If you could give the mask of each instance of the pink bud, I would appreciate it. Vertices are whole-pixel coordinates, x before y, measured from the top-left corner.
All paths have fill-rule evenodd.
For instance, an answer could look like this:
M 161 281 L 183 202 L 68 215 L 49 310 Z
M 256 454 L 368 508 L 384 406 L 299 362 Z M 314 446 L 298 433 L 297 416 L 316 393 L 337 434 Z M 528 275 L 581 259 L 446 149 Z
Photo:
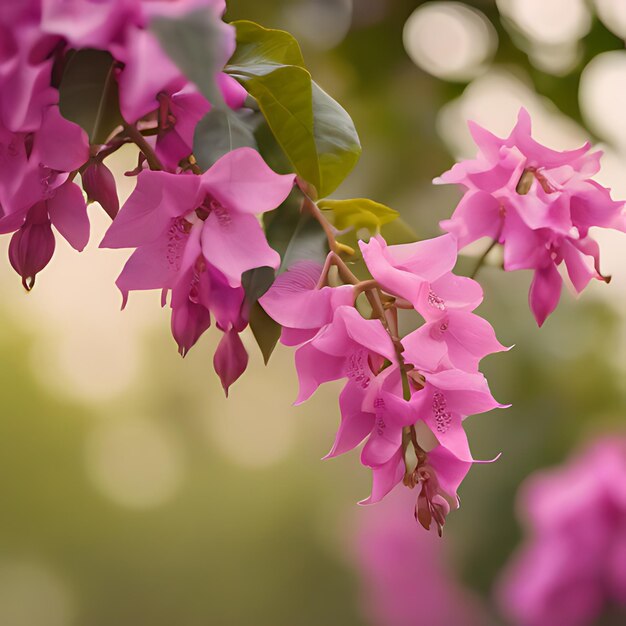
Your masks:
M 231 329 L 225 333 L 220 342 L 214 356 L 214 368 L 220 378 L 227 397 L 229 388 L 244 372 L 248 363 L 248 355 L 236 330 Z
M 35 205 L 29 210 L 25 222 L 12 236 L 9 247 L 9 259 L 12 266 L 21 277 L 24 288 L 29 292 L 34 285 L 36 274 L 42 270 L 51 260 L 55 247 L 55 241 L 45 203 L 41 202 Z
M 109 216 L 114 219 L 119 210 L 119 202 L 117 194 L 115 180 L 113 174 L 102 162 L 93 161 L 82 174 L 82 180 L 83 186 L 90 200 L 100 203 Z

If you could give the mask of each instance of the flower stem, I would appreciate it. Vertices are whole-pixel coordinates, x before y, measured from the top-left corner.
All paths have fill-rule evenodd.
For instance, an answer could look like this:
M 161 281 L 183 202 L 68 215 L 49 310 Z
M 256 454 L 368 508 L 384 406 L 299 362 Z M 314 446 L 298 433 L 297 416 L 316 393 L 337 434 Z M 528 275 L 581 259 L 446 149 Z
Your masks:
M 162 171 L 165 169 L 152 147 L 148 143 L 144 137 L 135 126 L 124 122 L 123 126 L 125 131 L 128 136 L 139 148 L 146 158 L 151 170 L 158 171 Z

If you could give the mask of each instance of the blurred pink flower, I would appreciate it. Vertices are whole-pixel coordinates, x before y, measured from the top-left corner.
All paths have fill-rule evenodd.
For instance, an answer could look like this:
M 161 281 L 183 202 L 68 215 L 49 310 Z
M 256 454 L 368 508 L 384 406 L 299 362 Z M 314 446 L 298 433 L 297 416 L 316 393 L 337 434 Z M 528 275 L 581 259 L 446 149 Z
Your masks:
M 528 479 L 521 489 L 518 501 L 520 517 L 525 521 L 527 537 L 525 543 L 505 570 L 497 590 L 498 599 L 504 613 L 516 623 L 525 626 L 582 626 L 594 623 L 606 608 L 621 607 L 626 620 L 626 439 L 607 437 L 596 442 L 561 467 L 538 473 Z
M 486 612 L 477 598 L 456 579 L 448 559 L 452 545 L 439 539 L 435 533 L 419 532 L 410 512 L 414 504 L 412 497 L 405 489 L 391 494 L 381 506 L 360 508 L 350 526 L 351 558 L 361 582 L 360 598 L 363 616 L 371 626 L 481 626 L 488 623 Z
M 599 270 L 599 249 L 595 241 L 588 236 L 589 228 L 593 226 L 626 230 L 623 203 L 611 200 L 610 191 L 591 179 L 600 169 L 600 152 L 589 153 L 589 143 L 576 150 L 559 152 L 546 148 L 532 139 L 530 115 L 522 108 L 515 127 L 507 139 L 500 139 L 470 121 L 470 130 L 479 150 L 477 158 L 459 163 L 433 182 L 437 184 L 460 184 L 466 191 L 451 219 L 441 222 L 442 228 L 457 237 L 460 248 L 482 237 L 488 237 L 504 245 L 504 270 L 533 269 L 534 276 L 529 295 L 530 306 L 540 327 L 556 307 L 560 298 L 562 280 L 557 268 L 563 262 L 575 290 L 580 293 L 592 279 L 607 280 Z

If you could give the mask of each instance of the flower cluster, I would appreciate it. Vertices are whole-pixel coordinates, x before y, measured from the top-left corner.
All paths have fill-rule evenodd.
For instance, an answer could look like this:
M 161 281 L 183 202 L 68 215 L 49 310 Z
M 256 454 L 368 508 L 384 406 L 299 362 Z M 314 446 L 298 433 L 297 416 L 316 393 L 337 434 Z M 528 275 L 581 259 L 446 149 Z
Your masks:
M 505 572 L 500 588 L 500 599 L 503 610 L 516 623 L 528 626 L 547 626 L 551 625 L 578 626 L 595 623 L 605 609 L 615 606 L 626 608 L 626 442 L 619 438 L 608 438 L 596 442 L 564 466 L 532 477 L 523 486 L 518 504 L 529 534 L 526 543 Z
M 494 400 L 477 364 L 485 355 L 504 350 L 488 322 L 472 313 L 482 300 L 482 291 L 477 282 L 451 273 L 457 258 L 457 243 L 451 234 L 434 239 L 406 245 L 388 246 L 380 235 L 359 244 L 373 281 L 357 281 L 338 257 L 332 252 L 324 268 L 309 262 L 299 262 L 282 274 L 260 301 L 266 312 L 283 326 L 282 343 L 298 346 L 295 357 L 300 386 L 297 403 L 305 402 L 324 381 L 348 379 L 340 396 L 341 424 L 328 458 L 349 451 L 365 440 L 360 461 L 373 471 L 372 493 L 362 504 L 376 503 L 401 482 L 418 491 L 415 516 L 426 529 L 434 521 L 440 532 L 450 508 L 458 507 L 457 489 L 473 462 L 462 423 L 466 417 L 502 406 Z M 398 307 L 414 310 L 423 318 L 425 324 L 401 339 L 398 332 Z M 333 288 L 326 284 L 331 264 L 339 264 L 340 274 L 349 283 Z M 372 309 L 368 320 L 354 307 L 361 292 L 368 297 Z
M 214 357 L 214 365 L 226 390 L 245 370 L 248 358 L 238 334 L 248 325 L 242 274 L 249 269 L 266 266 L 276 269 L 281 261 L 279 255 L 269 246 L 256 216 L 277 207 L 292 190 L 294 175 L 278 175 L 271 170 L 255 150 L 242 148 L 229 153 L 202 175 L 147 171 L 139 174 L 136 188 L 105 235 L 100 247 L 119 248 L 136 247 L 116 282 L 126 302 L 130 290 L 162 289 L 164 302 L 171 292 L 172 332 L 183 357 L 209 326 L 213 312 L 218 328 L 225 333 Z
M 134 125 L 137 121 L 154 127 L 152 135 L 144 141 L 154 148 L 162 168 L 175 172 L 180 162 L 191 154 L 194 127 L 211 106 L 162 51 L 155 37 L 147 28 L 150 19 L 159 16 L 182 15 L 199 7 L 209 8 L 221 16 L 225 9 L 225 0 L 182 0 L 178 2 L 161 2 L 149 0 L 116 0 L 109 2 L 93 2 L 85 0 L 27 0 L 5 3 L 0 8 L 0 233 L 13 233 L 9 251 L 10 261 L 28 290 L 33 286 L 36 274 L 48 264 L 54 252 L 55 242 L 52 226 L 77 250 L 82 250 L 90 237 L 86 203 L 80 188 L 73 182 L 79 171 L 90 199 L 99 201 L 113 218 L 118 208 L 114 178 L 102 161 L 114 149 L 129 139 L 123 132 L 107 144 L 91 144 L 85 130 L 61 116 L 59 108 L 59 84 L 64 71 L 77 51 L 82 49 L 106 51 L 112 55 L 112 70 L 124 123 Z M 235 108 L 242 105 L 246 93 L 233 79 L 221 74 L 217 78 L 227 102 Z M 224 63 L 235 49 L 234 29 L 222 22 L 224 48 L 221 53 Z
M 557 267 L 563 262 L 573 286 L 579 294 L 592 279 L 610 281 L 600 271 L 599 248 L 588 232 L 593 226 L 626 230 L 623 203 L 612 200 L 610 191 L 591 179 L 600 169 L 601 152 L 590 152 L 589 143 L 573 151 L 558 152 L 543 146 L 531 138 L 531 123 L 528 111 L 521 109 L 518 121 L 508 138 L 500 139 L 474 123 L 470 123 L 470 130 L 479 150 L 477 157 L 457 164 L 433 182 L 460 184 L 466 191 L 451 219 L 441 222 L 442 229 L 456 235 L 460 248 L 485 236 L 504 245 L 504 270 L 533 269 L 534 275 L 529 295 L 530 306 L 540 327 L 558 305 L 563 281 Z

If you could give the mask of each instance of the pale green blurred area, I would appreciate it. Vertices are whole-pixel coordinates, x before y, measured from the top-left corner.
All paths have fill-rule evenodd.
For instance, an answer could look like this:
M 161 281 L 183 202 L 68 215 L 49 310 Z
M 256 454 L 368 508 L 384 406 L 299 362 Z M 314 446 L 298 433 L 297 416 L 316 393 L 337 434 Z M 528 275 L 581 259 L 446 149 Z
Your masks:
M 24 294 L 8 263 L 1 264 L 0 351 L 3 418 L 0 422 L 0 620 L 1 626 L 264 626 L 363 625 L 357 578 L 346 552 L 359 512 L 355 502 L 368 494 L 369 478 L 355 454 L 321 463 L 338 424 L 337 385 L 328 385 L 303 407 L 291 407 L 297 387 L 290 350 L 278 349 L 265 369 L 250 336 L 244 337 L 252 356 L 250 368 L 225 399 L 210 363 L 218 335 L 211 330 L 183 362 L 177 354 L 158 294 L 133 294 L 124 313 L 114 283 L 126 254 L 96 249 L 108 220 L 98 206 L 90 207 L 95 228 L 89 248 L 81 257 L 62 244 L 30 295 Z M 613 186 L 618 197 L 626 197 L 625 56 L 623 42 L 625 16 L 611 14 L 611 2 L 595 3 L 613 33 L 584 4 L 568 0 L 567 19 L 556 20 L 525 0 L 526 14 L 513 1 L 497 3 L 510 17 L 504 30 L 494 1 L 468 3 L 484 12 L 449 23 L 435 11 L 453 3 L 430 3 L 435 13 L 405 29 L 406 50 L 429 72 L 457 79 L 449 83 L 418 67 L 404 51 L 403 27 L 420 2 L 404 0 L 231 1 L 229 16 L 292 30 L 300 39 L 313 74 L 353 115 L 364 145 L 364 157 L 338 195 L 368 196 L 397 208 L 423 238 L 438 233 L 437 221 L 451 213 L 459 193 L 429 183 L 459 156 L 472 154 L 463 120 L 473 118 L 500 133 L 507 132 L 521 103 L 531 109 L 540 138 L 558 147 L 577 145 L 590 133 L 608 149 L 602 181 Z M 569 293 L 543 329 L 536 329 L 526 303 L 529 276 L 486 267 L 480 275 L 487 296 L 480 312 L 493 323 L 501 340 L 515 349 L 487 359 L 483 367 L 496 397 L 514 407 L 466 421 L 475 456 L 486 460 L 502 452 L 497 464 L 476 466 L 461 488 L 462 509 L 451 515 L 443 541 L 455 548 L 447 554 L 466 583 L 488 598 L 497 573 L 519 540 L 513 504 L 516 487 L 534 469 L 562 461 L 571 449 L 598 433 L 623 431 L 626 279 L 622 272 L 625 246 L 620 236 L 603 236 L 606 272 L 616 274 L 611 286 L 595 285 L 577 303 Z M 132 163 L 133 154 L 123 154 L 114 162 L 120 173 Z M 126 196 L 133 182 L 120 176 Z

